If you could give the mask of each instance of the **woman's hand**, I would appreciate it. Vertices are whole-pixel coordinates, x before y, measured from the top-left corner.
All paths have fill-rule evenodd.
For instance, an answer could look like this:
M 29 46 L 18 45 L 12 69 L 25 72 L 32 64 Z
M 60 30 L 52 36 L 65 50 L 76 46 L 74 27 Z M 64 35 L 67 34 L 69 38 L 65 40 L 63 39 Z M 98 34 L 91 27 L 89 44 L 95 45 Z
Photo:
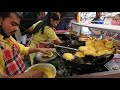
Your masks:
M 52 48 L 30 48 L 28 52 L 28 54 L 40 52 L 44 53 L 48 53 L 48 52 L 52 51 Z

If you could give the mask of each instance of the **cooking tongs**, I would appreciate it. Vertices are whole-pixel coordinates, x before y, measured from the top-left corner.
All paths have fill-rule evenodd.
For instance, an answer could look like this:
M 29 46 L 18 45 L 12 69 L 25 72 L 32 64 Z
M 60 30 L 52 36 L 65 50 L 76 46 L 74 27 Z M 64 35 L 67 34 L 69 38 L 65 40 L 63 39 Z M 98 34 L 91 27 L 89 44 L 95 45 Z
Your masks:
M 55 45 L 54 43 L 54 47 L 56 47 L 68 49 L 76 51 L 78 51 L 78 49 L 67 47 L 59 45 Z
M 78 49 L 72 48 L 65 46 L 53 44 L 46 44 L 45 47 L 48 48 L 52 48 L 50 47 L 55 48 L 63 48 L 71 50 L 78 51 Z

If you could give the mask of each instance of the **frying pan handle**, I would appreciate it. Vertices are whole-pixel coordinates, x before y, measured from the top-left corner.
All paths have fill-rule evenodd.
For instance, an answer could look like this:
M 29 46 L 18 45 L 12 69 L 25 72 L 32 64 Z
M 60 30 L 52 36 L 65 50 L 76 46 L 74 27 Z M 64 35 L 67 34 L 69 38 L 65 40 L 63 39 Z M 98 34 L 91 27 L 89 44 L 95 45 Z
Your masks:
M 109 61 L 114 57 L 114 54 L 106 54 L 101 56 L 100 56 L 94 59 L 94 63 L 97 65 L 103 65 Z M 106 59 L 102 62 L 99 62 L 103 59 Z

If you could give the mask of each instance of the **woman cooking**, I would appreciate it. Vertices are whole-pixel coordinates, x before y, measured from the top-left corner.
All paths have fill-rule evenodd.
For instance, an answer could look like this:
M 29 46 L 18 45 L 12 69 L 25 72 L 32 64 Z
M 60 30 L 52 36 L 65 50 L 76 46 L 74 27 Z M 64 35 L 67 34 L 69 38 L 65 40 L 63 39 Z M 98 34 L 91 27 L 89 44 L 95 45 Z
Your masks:
M 38 23 L 33 24 L 33 26 L 28 30 L 33 32 L 31 33 L 33 34 L 32 37 L 30 47 L 33 47 L 31 48 L 35 47 L 39 47 L 40 45 L 40 43 L 47 42 L 45 41 L 57 44 L 61 44 L 62 42 L 59 38 L 54 31 L 54 27 L 56 27 L 59 22 L 60 18 L 59 15 L 58 15 L 55 13 L 48 13 L 44 19 L 37 22 Z M 30 55 L 31 62 L 34 58 L 35 54 L 35 53 L 31 54 Z

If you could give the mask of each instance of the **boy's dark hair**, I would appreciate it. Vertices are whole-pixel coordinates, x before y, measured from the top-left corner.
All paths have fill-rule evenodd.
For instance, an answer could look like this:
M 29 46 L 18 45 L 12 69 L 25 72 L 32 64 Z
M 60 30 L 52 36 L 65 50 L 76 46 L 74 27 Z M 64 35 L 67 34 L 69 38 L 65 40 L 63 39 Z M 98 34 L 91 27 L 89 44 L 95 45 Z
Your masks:
M 20 12 L 0 12 L 0 18 L 1 16 L 4 20 L 6 17 L 10 17 L 10 15 L 11 13 L 15 13 L 17 16 L 17 17 L 21 18 L 22 16 L 22 14 Z
M 60 18 L 57 14 L 52 12 L 48 12 L 44 19 L 43 18 L 42 22 L 38 23 L 36 27 L 34 28 L 32 33 L 34 34 L 38 32 L 39 32 L 40 29 L 43 31 L 41 32 L 43 35 L 44 31 L 44 27 L 46 26 L 50 26 L 51 27 L 50 23 L 51 19 L 56 20 L 60 20 Z

